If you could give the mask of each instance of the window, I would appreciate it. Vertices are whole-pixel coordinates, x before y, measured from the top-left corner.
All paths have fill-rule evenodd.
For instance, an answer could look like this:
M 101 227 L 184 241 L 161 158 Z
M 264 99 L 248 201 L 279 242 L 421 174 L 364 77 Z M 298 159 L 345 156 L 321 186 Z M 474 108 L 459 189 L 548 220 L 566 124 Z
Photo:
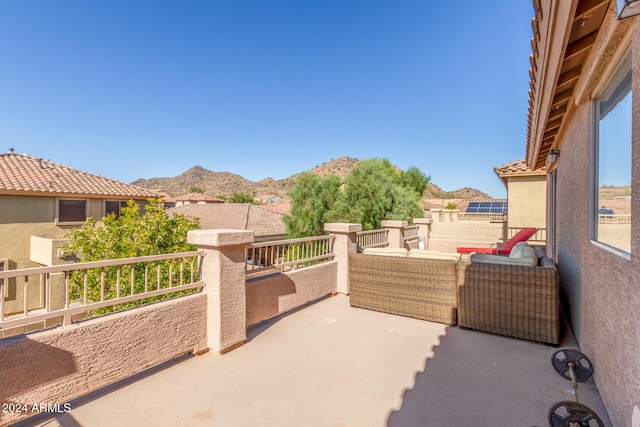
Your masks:
M 593 133 L 592 162 L 592 205 L 591 209 L 592 239 L 624 254 L 629 254 L 631 250 L 631 184 L 632 166 L 631 162 L 632 140 L 632 89 L 631 56 L 627 55 L 605 86 L 599 97 L 594 100 L 594 120 L 595 128 Z
M 87 200 L 69 199 L 60 199 L 58 202 L 58 218 L 57 222 L 61 223 L 64 222 L 84 222 L 87 218 Z
M 118 218 L 121 214 L 121 209 L 126 207 L 128 202 L 124 201 L 106 201 L 105 204 L 105 216 L 110 214 L 113 213 Z

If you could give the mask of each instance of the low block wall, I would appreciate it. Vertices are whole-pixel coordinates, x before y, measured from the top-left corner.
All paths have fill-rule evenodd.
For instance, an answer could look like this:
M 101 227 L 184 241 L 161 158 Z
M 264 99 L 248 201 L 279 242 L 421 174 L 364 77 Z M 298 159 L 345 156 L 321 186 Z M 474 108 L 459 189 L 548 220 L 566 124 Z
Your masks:
M 247 326 L 253 325 L 282 313 L 289 311 L 317 299 L 337 291 L 337 261 L 332 261 L 317 265 L 287 272 L 248 280 L 246 284 L 246 298 Z
M 207 349 L 206 332 L 207 296 L 200 293 L 93 319 L 66 327 L 0 340 L 0 401 L 9 411 L 0 412 L 0 426 L 37 414 L 42 404 L 48 405 L 49 410 L 64 411 L 66 402 L 100 388 L 109 385 L 187 352 L 198 352 Z

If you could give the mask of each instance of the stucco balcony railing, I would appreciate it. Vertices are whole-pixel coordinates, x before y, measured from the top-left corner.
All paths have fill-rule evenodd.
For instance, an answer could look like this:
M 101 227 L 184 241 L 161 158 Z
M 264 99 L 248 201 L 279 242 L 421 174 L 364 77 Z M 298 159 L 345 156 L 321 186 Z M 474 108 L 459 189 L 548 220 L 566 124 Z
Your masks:
M 83 320 L 105 308 L 164 296 L 203 287 L 204 283 L 200 277 L 199 268 L 203 252 L 194 251 L 179 253 L 62 265 L 49 267 L 41 267 L 4 271 L 0 271 L 0 330 L 8 329 L 47 321 L 56 318 L 62 318 L 62 325 L 71 325 L 73 317 L 82 314 Z M 17 313 L 5 313 L 5 287 L 13 281 L 23 294 L 23 310 Z M 44 302 L 40 308 L 33 309 L 29 299 L 33 297 L 29 291 L 31 282 L 43 280 L 44 286 Z
M 388 246 L 388 238 L 389 230 L 385 229 L 379 229 L 377 230 L 372 230 L 362 231 L 357 233 L 357 237 L 358 249 L 362 250 L 367 248 L 384 247 Z
M 333 259 L 335 255 L 333 251 L 334 236 L 320 236 L 316 237 L 282 240 L 250 244 L 246 246 L 246 272 L 251 275 L 275 269 L 282 271 L 299 268 L 299 267 Z

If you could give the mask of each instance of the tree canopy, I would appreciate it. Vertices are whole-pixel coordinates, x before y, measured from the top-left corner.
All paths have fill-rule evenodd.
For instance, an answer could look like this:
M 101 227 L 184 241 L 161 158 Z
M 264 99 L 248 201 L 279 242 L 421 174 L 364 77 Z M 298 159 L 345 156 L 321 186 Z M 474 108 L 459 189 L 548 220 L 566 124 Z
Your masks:
M 364 230 L 381 228 L 381 221 L 386 219 L 409 220 L 423 215 L 418 203 L 430 178 L 425 175 L 416 167 L 411 167 L 405 172 L 396 168 L 386 159 L 367 159 L 357 163 L 342 183 L 337 176 L 330 175 L 323 177 L 308 173 L 299 177 L 290 193 L 291 201 L 291 215 L 285 218 L 288 237 L 300 237 L 324 234 L 324 223 L 335 221 L 361 223 Z
M 198 218 L 177 214 L 170 217 L 163 207 L 161 199 L 152 199 L 145 207 L 145 213 L 140 215 L 140 206 L 131 200 L 121 211 L 121 215 L 110 214 L 97 223 L 92 217 L 80 228 L 72 230 L 68 236 L 70 240 L 64 246 L 65 251 L 79 256 L 82 262 L 134 257 L 191 251 L 197 248 L 187 243 L 187 231 L 200 227 Z M 88 270 L 86 279 L 82 270 L 74 271 L 70 276 L 69 297 L 70 301 L 83 300 L 85 285 L 87 288 L 87 301 L 92 302 L 101 301 L 103 296 L 107 300 L 120 296 L 143 293 L 145 289 L 146 272 L 143 265 L 124 265 L 119 270 L 115 267 L 107 267 L 100 272 L 95 269 Z M 157 261 L 158 288 L 169 286 L 173 282 L 180 282 L 179 274 L 189 278 L 193 267 L 187 264 L 183 269 L 173 265 L 173 260 Z M 192 289 L 143 299 L 95 310 L 94 314 L 102 314 L 121 309 L 140 305 L 195 291 Z M 117 279 L 119 272 L 122 277 L 119 289 Z
M 335 214 L 334 205 L 340 194 L 341 181 L 337 176 L 331 175 L 323 178 L 311 173 L 305 173 L 297 178 L 296 183 L 289 194 L 291 198 L 291 210 L 290 215 L 284 218 L 288 237 L 307 237 L 320 235 L 324 234 L 324 223 L 333 221 Z
M 164 208 L 161 199 L 151 199 L 145 207 L 145 213 L 140 216 L 140 205 L 130 200 L 126 207 L 121 210 L 121 215 L 110 214 L 103 218 L 101 223 L 96 222 L 92 217 L 80 228 L 71 230 L 68 236 L 70 240 L 66 244 L 64 249 L 68 252 L 78 254 L 84 262 L 91 261 L 181 252 L 195 249 L 185 241 L 189 230 L 199 228 L 199 218 L 177 214 L 170 218 Z

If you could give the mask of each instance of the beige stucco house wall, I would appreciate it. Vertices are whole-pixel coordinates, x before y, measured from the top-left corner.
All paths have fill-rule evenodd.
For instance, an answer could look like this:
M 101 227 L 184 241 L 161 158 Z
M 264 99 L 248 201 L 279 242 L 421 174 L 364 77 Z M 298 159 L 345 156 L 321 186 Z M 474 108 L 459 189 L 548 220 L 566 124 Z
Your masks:
M 526 165 L 525 160 L 520 160 L 495 167 L 494 171 L 506 187 L 508 196 L 508 227 L 522 228 L 527 227 L 546 228 L 547 214 L 546 208 L 547 188 L 545 168 L 533 170 Z
M 527 153 L 527 164 L 535 169 L 544 166 L 550 150 L 559 150 L 559 160 L 548 166 L 549 220 L 548 247 L 557 261 L 560 274 L 563 307 L 582 350 L 595 363 L 594 378 L 613 424 L 617 426 L 631 426 L 633 413 L 640 403 L 640 271 L 640 179 L 640 76 L 640 17 L 617 20 L 616 1 L 534 0 L 534 30 Z M 596 241 L 592 226 L 598 220 L 594 164 L 597 159 L 592 143 L 597 123 L 592 100 L 599 98 L 628 50 L 631 58 L 632 113 L 631 146 L 631 243 L 628 251 L 614 250 Z
M 132 199 L 143 207 L 147 199 L 158 196 L 154 192 L 30 156 L 11 152 L 0 155 L 0 269 L 16 269 L 58 264 L 67 262 L 58 249 L 71 229 L 83 225 L 84 221 L 62 221 L 60 214 L 60 200 L 84 201 L 85 205 L 84 218 L 92 217 L 97 220 L 102 219 L 107 211 L 107 202 L 118 205 Z M 23 310 L 24 279 L 10 280 L 3 287 L 6 316 Z M 44 288 L 40 277 L 29 277 L 27 293 L 30 309 L 42 307 L 44 302 Z

